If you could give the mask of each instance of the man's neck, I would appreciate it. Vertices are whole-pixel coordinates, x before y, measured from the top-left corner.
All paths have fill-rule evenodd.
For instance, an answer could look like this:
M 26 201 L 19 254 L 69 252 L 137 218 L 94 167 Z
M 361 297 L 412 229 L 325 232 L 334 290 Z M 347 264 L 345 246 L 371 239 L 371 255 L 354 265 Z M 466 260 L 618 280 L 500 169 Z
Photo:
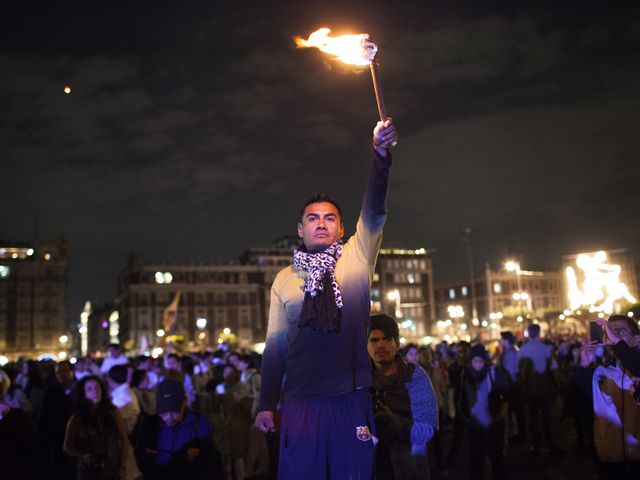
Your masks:
M 390 376 L 394 374 L 398 371 L 398 365 L 394 358 L 393 361 L 386 363 L 375 363 L 375 369 L 376 373 L 382 376 Z

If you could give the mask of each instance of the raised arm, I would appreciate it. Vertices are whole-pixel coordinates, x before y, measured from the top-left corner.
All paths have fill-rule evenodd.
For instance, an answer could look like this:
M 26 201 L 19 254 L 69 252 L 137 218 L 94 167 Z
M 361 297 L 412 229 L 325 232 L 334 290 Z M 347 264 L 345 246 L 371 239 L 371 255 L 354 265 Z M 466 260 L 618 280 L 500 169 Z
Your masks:
M 376 230 L 382 227 L 386 210 L 386 199 L 388 187 L 389 173 L 389 168 L 391 164 L 391 156 L 389 150 L 390 146 L 397 140 L 397 133 L 390 117 L 384 122 L 378 122 L 373 132 L 373 157 L 368 180 L 363 200 L 362 208 L 363 218 L 367 227 L 371 230 Z

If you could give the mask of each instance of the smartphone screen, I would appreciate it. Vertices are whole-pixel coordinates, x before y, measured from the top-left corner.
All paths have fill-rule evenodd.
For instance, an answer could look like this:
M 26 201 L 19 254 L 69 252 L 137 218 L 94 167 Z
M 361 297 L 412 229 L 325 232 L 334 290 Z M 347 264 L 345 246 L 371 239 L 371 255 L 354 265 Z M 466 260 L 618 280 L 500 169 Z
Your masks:
M 596 322 L 590 322 L 590 337 L 591 341 L 595 341 L 599 343 L 603 343 L 603 330 L 601 326 Z

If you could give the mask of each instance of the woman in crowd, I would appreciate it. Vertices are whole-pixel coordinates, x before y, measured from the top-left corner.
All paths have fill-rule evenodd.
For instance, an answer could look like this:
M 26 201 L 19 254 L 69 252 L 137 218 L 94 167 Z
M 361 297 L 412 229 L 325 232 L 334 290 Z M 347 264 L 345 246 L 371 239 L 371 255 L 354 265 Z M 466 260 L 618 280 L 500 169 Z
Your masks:
M 458 411 L 467 419 L 468 424 L 470 480 L 482 480 L 484 476 L 484 467 L 485 455 L 489 457 L 491 463 L 492 479 L 501 480 L 506 478 L 504 466 L 503 450 L 505 435 L 505 421 L 508 409 L 507 399 L 507 384 L 500 370 L 490 364 L 486 350 L 482 345 L 476 345 L 471 348 L 470 357 L 470 365 L 463 370 L 462 389 Z
M 76 393 L 76 411 L 68 422 L 64 442 L 64 451 L 76 461 L 76 480 L 120 480 L 125 478 L 125 451 L 123 447 L 127 439 L 124 423 L 117 410 L 111 403 L 105 386 L 97 376 L 90 375 L 84 378 L 78 383 Z
M 419 361 L 418 345 L 411 343 L 404 347 L 402 351 L 402 355 L 405 361 L 412 364 L 417 365 Z

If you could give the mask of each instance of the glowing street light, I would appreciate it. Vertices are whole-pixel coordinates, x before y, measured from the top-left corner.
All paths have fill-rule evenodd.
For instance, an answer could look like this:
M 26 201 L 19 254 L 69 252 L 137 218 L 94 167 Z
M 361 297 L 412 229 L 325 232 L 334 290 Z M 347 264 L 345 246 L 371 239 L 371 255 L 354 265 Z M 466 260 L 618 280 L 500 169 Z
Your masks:
M 196 325 L 198 329 L 202 330 L 206 328 L 207 323 L 207 319 L 203 317 L 198 317 L 196 321 Z
M 398 289 L 394 289 L 387 292 L 386 298 L 391 302 L 394 302 L 395 306 L 395 317 L 399 319 L 402 318 L 401 299 L 400 291 Z
M 518 262 L 511 260 L 509 260 L 504 263 L 505 270 L 513 272 L 520 272 L 520 266 Z

